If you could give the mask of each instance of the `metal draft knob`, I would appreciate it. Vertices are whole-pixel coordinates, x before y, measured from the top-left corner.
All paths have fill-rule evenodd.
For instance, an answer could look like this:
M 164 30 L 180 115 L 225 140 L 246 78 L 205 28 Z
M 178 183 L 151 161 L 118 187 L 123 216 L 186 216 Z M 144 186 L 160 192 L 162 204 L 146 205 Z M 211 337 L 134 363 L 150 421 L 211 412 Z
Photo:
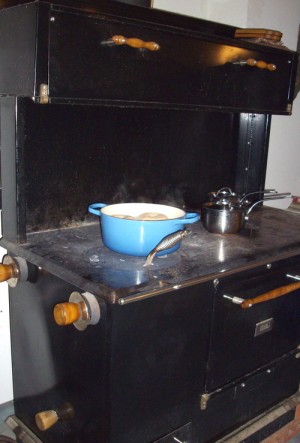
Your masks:
M 89 325 L 93 325 L 97 324 L 100 319 L 100 307 L 98 302 L 95 296 L 87 292 L 81 294 L 78 292 L 72 292 L 69 298 L 68 302 L 59 303 L 54 306 L 53 313 L 56 324 L 60 326 L 64 326 L 72 324 L 79 330 L 84 330 Z

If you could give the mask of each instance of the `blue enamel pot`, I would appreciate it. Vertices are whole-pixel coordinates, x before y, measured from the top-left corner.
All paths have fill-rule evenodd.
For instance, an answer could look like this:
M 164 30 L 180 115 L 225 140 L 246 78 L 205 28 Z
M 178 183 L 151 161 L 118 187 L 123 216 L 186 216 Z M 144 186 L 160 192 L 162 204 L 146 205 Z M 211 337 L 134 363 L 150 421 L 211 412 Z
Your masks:
M 94 203 L 89 206 L 88 211 L 92 214 L 99 216 L 103 243 L 110 249 L 116 252 L 128 255 L 137 256 L 147 256 L 151 251 L 166 236 L 184 228 L 188 224 L 197 222 L 200 218 L 199 213 L 188 213 L 178 208 L 165 205 L 145 203 L 123 203 L 111 205 L 107 205 L 103 203 Z M 175 251 L 181 246 L 178 242 L 176 245 L 162 252 L 161 255 L 169 254 Z

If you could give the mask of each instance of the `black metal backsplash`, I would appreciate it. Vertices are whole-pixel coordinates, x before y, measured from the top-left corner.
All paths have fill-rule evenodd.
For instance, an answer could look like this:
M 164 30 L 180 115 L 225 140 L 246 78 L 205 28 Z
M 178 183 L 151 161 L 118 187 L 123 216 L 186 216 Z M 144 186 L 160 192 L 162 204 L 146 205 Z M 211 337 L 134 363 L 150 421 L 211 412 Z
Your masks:
M 18 226 L 24 240 L 27 232 L 67 226 L 75 222 L 83 222 L 88 218 L 87 205 L 96 202 L 113 203 L 139 201 L 169 204 L 189 209 L 199 209 L 202 202 L 206 200 L 208 192 L 224 186 L 230 186 L 239 191 L 260 189 L 264 178 L 262 172 L 266 154 L 260 139 L 249 142 L 249 131 L 253 135 L 253 119 L 247 114 L 230 113 L 105 107 L 56 105 L 46 106 L 34 104 L 30 99 L 18 99 L 18 126 L 16 160 L 18 212 Z M 12 180 L 9 174 L 5 181 Z

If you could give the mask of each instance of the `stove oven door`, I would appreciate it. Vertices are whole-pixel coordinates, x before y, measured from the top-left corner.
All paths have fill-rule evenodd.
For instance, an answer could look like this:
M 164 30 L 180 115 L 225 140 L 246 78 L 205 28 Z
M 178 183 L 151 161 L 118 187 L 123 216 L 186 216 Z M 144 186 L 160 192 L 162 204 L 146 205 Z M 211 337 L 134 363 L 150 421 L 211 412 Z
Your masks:
M 293 290 L 292 284 L 299 282 L 300 268 L 300 257 L 280 261 L 248 271 L 242 272 L 220 279 L 217 286 L 208 366 L 207 391 L 211 392 L 248 374 L 282 357 L 290 351 L 296 350 L 300 343 L 300 289 Z M 250 308 L 243 308 L 241 304 L 235 303 L 241 301 L 238 299 L 252 299 L 265 294 L 271 295 L 270 291 L 282 287 L 287 287 L 286 294 L 260 303 L 255 304 L 256 300 Z

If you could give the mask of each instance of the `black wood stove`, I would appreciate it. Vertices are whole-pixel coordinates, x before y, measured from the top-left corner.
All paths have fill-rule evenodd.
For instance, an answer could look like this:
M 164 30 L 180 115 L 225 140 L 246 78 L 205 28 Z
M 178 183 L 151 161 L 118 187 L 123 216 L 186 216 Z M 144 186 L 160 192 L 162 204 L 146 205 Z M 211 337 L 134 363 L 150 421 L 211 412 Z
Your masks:
M 264 190 L 271 114 L 291 114 L 297 59 L 297 54 L 279 45 L 265 45 L 235 38 L 235 28 L 147 8 L 106 1 L 37 0 L 32 2 L 1 2 L 0 19 L 1 164 L 3 213 L 1 245 L 8 250 L 1 269 L 10 286 L 10 296 L 14 398 L 19 441 L 54 443 L 202 443 L 216 441 L 297 391 L 300 378 L 299 352 L 300 336 L 300 217 L 296 213 L 257 206 L 241 233 L 226 236 L 207 232 L 200 221 L 190 226 L 191 234 L 184 239 L 178 252 L 154 259 L 153 266 L 143 267 L 145 258 L 123 255 L 109 250 L 102 242 L 99 221 L 86 212 L 90 203 L 155 202 L 198 212 L 208 193 L 227 185 L 239 193 Z M 264 69 L 249 65 L 249 59 L 261 61 Z M 250 307 L 244 308 L 240 301 L 249 301 Z

